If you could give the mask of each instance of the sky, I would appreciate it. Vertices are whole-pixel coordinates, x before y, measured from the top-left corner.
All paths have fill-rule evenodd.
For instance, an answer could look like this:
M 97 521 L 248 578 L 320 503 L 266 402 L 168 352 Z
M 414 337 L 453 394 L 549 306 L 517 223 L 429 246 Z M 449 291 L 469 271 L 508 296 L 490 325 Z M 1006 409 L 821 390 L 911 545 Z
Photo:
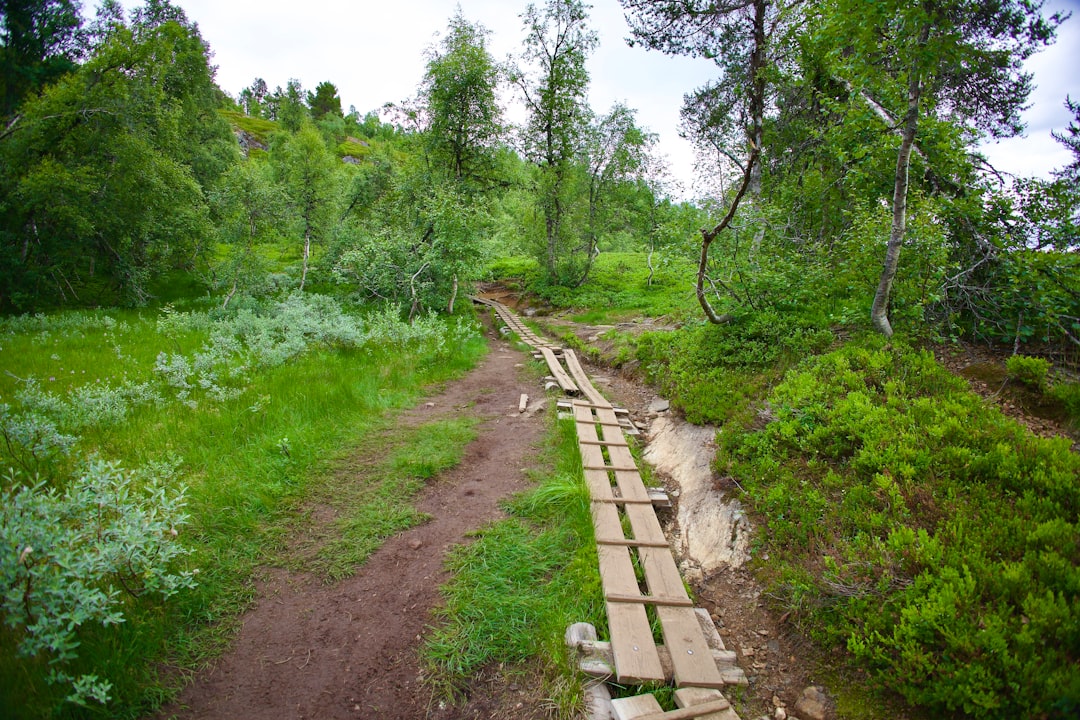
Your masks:
M 459 4 L 467 21 L 481 23 L 491 31 L 489 50 L 498 62 L 520 51 L 525 34 L 520 16 L 528 0 L 174 0 L 199 27 L 214 54 L 218 86 L 234 96 L 260 76 L 272 89 L 296 77 L 308 91 L 324 80 L 336 84 L 345 110 L 353 105 L 361 114 L 414 95 L 425 70 L 424 50 L 435 43 Z M 618 100 L 637 110 L 638 123 L 659 135 L 659 152 L 667 157 L 673 176 L 688 183 L 693 174 L 693 153 L 689 143 L 677 136 L 682 96 L 716 75 L 712 61 L 678 57 L 626 46 L 629 31 L 617 0 L 591 0 L 590 25 L 599 33 L 600 43 L 587 65 L 591 78 L 589 101 L 595 111 L 604 112 Z M 1071 118 L 1063 105 L 1067 93 L 1080 101 L 1080 0 L 1048 0 L 1046 8 L 1072 10 L 1074 16 L 1060 28 L 1057 44 L 1030 59 L 1028 69 L 1035 73 L 1036 87 L 1024 119 L 1028 127 L 1026 136 L 982 148 L 997 169 L 1018 175 L 1048 177 L 1051 170 L 1069 163 L 1072 155 L 1050 137 L 1050 129 L 1062 130 Z M 521 119 L 521 110 L 509 108 L 510 119 Z

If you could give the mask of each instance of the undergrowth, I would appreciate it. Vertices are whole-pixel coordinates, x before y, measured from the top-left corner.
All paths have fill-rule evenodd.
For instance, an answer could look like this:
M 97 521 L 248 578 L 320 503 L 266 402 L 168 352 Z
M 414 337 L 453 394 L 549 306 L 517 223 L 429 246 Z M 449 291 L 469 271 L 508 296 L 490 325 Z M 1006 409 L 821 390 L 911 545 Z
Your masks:
M 1066 439 L 1039 439 L 969 391 L 964 383 L 937 364 L 930 353 L 873 337 L 808 360 L 792 371 L 768 394 L 769 423 L 757 431 L 730 423 L 720 437 L 719 469 L 737 477 L 764 526 L 758 537 L 761 572 L 786 610 L 826 647 L 839 643 L 884 686 L 896 691 L 917 706 L 975 717 L 1074 717 L 1080 704 L 1080 460 Z

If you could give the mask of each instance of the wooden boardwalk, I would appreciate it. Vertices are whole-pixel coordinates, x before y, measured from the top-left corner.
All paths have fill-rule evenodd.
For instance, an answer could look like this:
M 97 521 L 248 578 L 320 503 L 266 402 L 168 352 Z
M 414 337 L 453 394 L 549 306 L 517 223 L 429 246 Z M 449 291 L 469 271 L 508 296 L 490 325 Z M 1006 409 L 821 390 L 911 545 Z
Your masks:
M 607 614 L 612 670 L 618 684 L 638 685 L 650 682 L 672 682 L 680 689 L 677 701 L 682 709 L 665 714 L 650 694 L 613 702 L 612 712 L 621 720 L 644 718 L 711 718 L 733 720 L 738 718 L 717 689 L 729 684 L 745 684 L 747 678 L 734 664 L 734 655 L 725 651 L 709 619 L 707 631 L 686 589 L 621 424 L 612 404 L 594 387 L 572 349 L 564 349 L 537 335 L 503 304 L 474 297 L 475 301 L 490 306 L 518 337 L 538 351 L 561 389 L 574 398 L 571 402 L 585 480 L 591 496 L 591 508 Z M 653 627 L 658 627 L 662 642 L 657 642 Z

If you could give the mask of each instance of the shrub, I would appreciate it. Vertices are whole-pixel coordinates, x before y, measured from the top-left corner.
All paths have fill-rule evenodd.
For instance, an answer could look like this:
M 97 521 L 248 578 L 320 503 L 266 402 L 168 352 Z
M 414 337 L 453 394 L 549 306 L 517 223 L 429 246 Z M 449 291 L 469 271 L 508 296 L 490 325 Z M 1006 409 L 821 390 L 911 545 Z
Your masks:
M 1021 355 L 1013 355 L 1006 360 L 1006 369 L 1010 377 L 1037 391 L 1045 391 L 1047 384 L 1047 377 L 1051 365 L 1049 361 L 1041 358 Z
M 183 490 L 170 494 L 154 478 L 145 483 L 115 464 L 94 458 L 62 493 L 43 484 L 24 486 L 14 472 L 3 477 L 0 495 L 0 608 L 4 622 L 18 634 L 18 655 L 28 658 L 48 657 L 51 683 L 68 684 L 72 690 L 67 700 L 80 704 L 108 701 L 111 683 L 88 673 L 74 678 L 65 667 L 77 657 L 79 627 L 89 622 L 108 626 L 123 622 L 123 595 L 136 597 L 148 593 L 165 598 L 194 585 L 194 570 L 172 570 L 173 561 L 188 552 L 177 540 L 178 530 L 187 522 Z
M 737 476 L 767 528 L 761 536 L 775 593 L 802 612 L 807 628 L 824 642 L 844 644 L 877 678 L 915 703 L 945 714 L 961 712 L 974 717 L 1066 717 L 1080 698 L 1080 543 L 1080 459 L 1064 439 L 1039 439 L 967 390 L 964 384 L 937 364 L 931 354 L 873 339 L 809 360 L 788 374 L 767 398 L 774 418 L 764 429 L 721 442 L 721 466 Z M 793 576 L 804 579 L 797 588 L 788 584 Z

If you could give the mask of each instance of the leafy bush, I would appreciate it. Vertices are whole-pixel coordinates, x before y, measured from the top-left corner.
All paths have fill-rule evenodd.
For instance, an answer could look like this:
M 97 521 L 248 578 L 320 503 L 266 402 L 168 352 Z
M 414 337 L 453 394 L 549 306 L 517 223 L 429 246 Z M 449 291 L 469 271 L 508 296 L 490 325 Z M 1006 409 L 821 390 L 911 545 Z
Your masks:
M 744 316 L 727 325 L 696 324 L 674 332 L 652 332 L 642 334 L 638 340 L 637 357 L 645 369 L 647 377 L 665 393 L 677 407 L 682 408 L 691 422 L 720 423 L 745 416 L 749 412 L 751 403 L 771 381 L 776 372 L 772 365 L 789 363 L 827 347 L 833 340 L 832 333 L 792 314 L 770 309 Z
M 1046 389 L 1048 373 L 1051 365 L 1049 361 L 1041 358 L 1021 355 L 1013 355 L 1006 360 L 1006 369 L 1010 377 L 1017 380 L 1033 389 L 1041 392 Z
M 124 594 L 135 597 L 148 593 L 167 598 L 184 588 L 193 587 L 195 570 L 172 571 L 173 561 L 188 552 L 177 540 L 178 531 L 187 521 L 183 490 L 168 494 L 155 477 L 144 483 L 135 474 L 123 472 L 118 465 L 94 458 L 62 493 L 41 483 L 28 487 L 9 472 L 0 485 L 0 606 L 5 624 L 17 632 L 19 655 L 28 658 L 49 657 L 49 682 L 70 685 L 69 701 L 84 704 L 91 700 L 104 703 L 109 699 L 110 681 L 92 674 L 72 676 L 64 668 L 77 657 L 79 628 L 88 622 L 108 626 L 123 622 Z
M 722 438 L 720 464 L 739 478 L 766 527 L 761 539 L 774 589 L 824 642 L 841 642 L 885 684 L 920 706 L 978 717 L 1067 717 L 1080 700 L 1080 544 L 1080 458 L 1065 439 L 1039 439 L 973 394 L 926 353 L 875 339 L 811 359 L 787 375 L 767 399 L 774 420 L 760 431 Z
M 1074 427 L 1080 428 L 1080 383 L 1075 382 L 1054 383 L 1049 392 L 1049 395 L 1062 404 L 1070 420 Z

